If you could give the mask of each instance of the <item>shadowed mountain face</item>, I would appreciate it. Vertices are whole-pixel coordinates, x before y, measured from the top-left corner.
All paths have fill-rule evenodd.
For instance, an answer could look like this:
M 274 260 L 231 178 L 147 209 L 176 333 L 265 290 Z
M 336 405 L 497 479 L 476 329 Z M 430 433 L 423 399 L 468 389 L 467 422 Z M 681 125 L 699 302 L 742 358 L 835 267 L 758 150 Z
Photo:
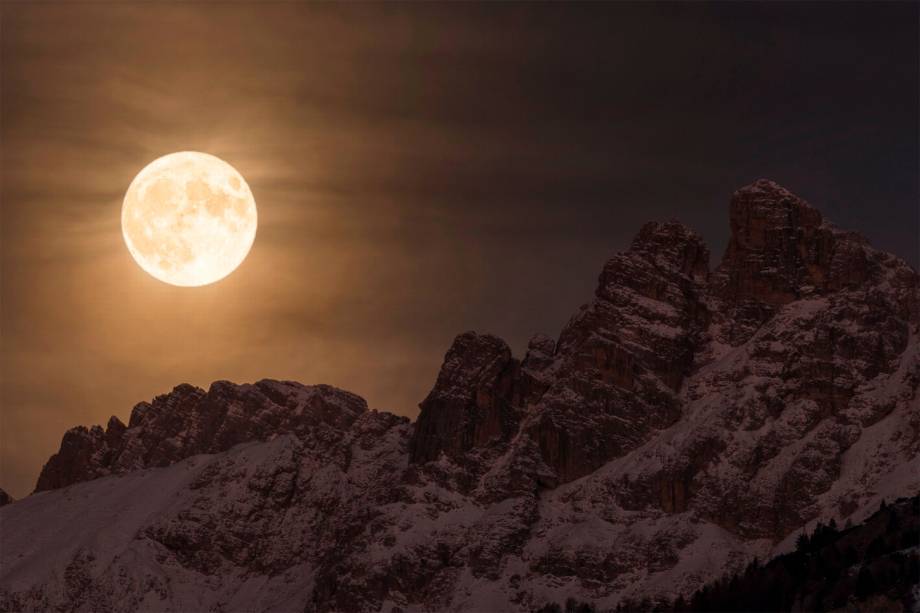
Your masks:
M 134 610 L 531 610 L 564 594 L 608 608 L 628 599 L 689 594 L 707 581 L 789 548 L 797 530 L 816 521 L 862 519 L 888 499 L 920 492 L 920 353 L 917 273 L 895 256 L 873 250 L 860 236 L 828 225 L 816 209 L 776 184 L 763 179 L 734 193 L 730 208 L 731 240 L 719 266 L 710 272 L 710 253 L 698 235 L 676 222 L 646 224 L 626 252 L 614 256 L 603 268 L 593 300 L 578 310 L 555 340 L 538 335 L 521 360 L 497 337 L 470 332 L 457 336 L 416 422 L 369 409 L 361 398 L 335 388 L 265 380 L 249 386 L 218 381 L 207 391 L 185 385 L 134 408 L 128 426 L 113 418 L 106 428 L 72 428 L 39 477 L 36 494 L 2 508 L 0 603 L 7 609 Z
M 860 524 L 853 526 L 849 522 L 841 529 L 833 519 L 829 525 L 818 523 L 811 534 L 801 532 L 796 540 L 796 550 L 776 557 L 764 565 L 763 560 L 753 559 L 742 572 L 728 574 L 696 590 L 693 594 L 672 599 L 666 597 L 622 600 L 610 613 L 684 613 L 816 611 L 836 611 L 897 612 L 916 611 L 920 601 L 917 587 L 920 576 L 920 497 L 899 498 L 892 504 L 883 503 L 880 509 Z M 564 598 L 537 609 L 535 613 L 596 613 L 597 608 L 573 598 Z

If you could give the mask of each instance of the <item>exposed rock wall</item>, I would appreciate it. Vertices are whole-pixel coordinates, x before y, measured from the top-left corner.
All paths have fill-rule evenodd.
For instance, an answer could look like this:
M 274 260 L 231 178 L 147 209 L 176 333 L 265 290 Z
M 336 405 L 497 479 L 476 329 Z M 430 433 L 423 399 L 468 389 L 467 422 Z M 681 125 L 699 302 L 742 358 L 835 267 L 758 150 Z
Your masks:
M 306 386 L 297 383 L 264 380 L 252 385 L 237 385 L 224 381 L 214 382 L 208 391 L 186 384 L 177 386 L 171 393 L 158 396 L 151 403 L 141 402 L 133 408 L 127 427 L 113 415 L 104 431 L 100 426 L 74 428 L 65 433 L 59 452 L 50 458 L 39 477 L 35 491 L 48 490 L 99 477 L 144 468 L 166 466 L 193 455 L 224 451 L 240 443 L 271 438 L 288 432 L 301 436 L 308 433 L 318 439 L 333 438 L 367 410 L 366 402 L 356 395 L 326 385 Z
M 698 235 L 676 222 L 646 224 L 626 250 L 605 264 L 593 300 L 573 315 L 556 340 L 537 335 L 519 362 L 500 338 L 471 332 L 456 337 L 416 422 L 367 409 L 363 399 L 335 388 L 269 381 L 244 386 L 217 381 L 208 391 L 185 385 L 135 408 L 128 423 L 70 430 L 38 479 L 38 494 L 2 508 L 0 608 L 31 610 L 377 610 L 532 610 L 564 593 L 609 607 L 625 599 L 692 592 L 704 582 L 784 547 L 809 522 L 863 518 L 885 499 L 920 492 L 920 323 L 917 273 L 900 259 L 873 249 L 858 235 L 833 228 L 808 202 L 763 179 L 734 193 L 730 207 L 731 238 L 722 261 L 709 273 L 709 251 Z M 67 526 L 57 541 L 50 526 Z
M 496 337 L 468 332 L 457 337 L 448 352 L 434 387 L 422 404 L 410 449 L 412 462 L 435 461 L 442 452 L 455 459 L 473 449 L 508 440 L 517 429 L 518 413 L 511 403 L 518 365 L 506 343 Z

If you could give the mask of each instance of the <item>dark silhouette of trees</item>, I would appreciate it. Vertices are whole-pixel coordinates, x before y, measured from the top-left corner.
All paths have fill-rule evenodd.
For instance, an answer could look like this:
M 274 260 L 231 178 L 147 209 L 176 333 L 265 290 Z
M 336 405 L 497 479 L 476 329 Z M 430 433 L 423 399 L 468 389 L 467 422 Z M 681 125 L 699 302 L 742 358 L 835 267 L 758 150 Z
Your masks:
M 920 581 L 920 557 L 915 549 L 920 533 L 920 496 L 889 503 L 883 501 L 878 512 L 860 525 L 839 529 L 836 520 L 831 520 L 828 524 L 818 523 L 811 534 L 804 532 L 797 537 L 795 551 L 778 557 L 766 564 L 753 560 L 742 573 L 720 579 L 699 589 L 687 599 L 680 597 L 674 601 L 672 611 L 685 613 L 761 611 L 788 611 L 794 608 L 811 611 L 826 611 L 880 595 L 901 603 L 905 610 L 913 610 L 911 587 Z
M 867 567 L 863 566 L 859 571 L 855 587 L 855 594 L 858 599 L 862 600 L 873 594 L 877 591 L 878 587 L 871 572 Z
M 806 532 L 803 531 L 798 537 L 796 541 L 796 551 L 802 552 L 807 550 L 809 546 L 809 538 Z
M 764 611 L 827 611 L 852 605 L 861 610 L 868 610 L 868 599 L 887 599 L 894 609 L 917 610 L 912 588 L 920 581 L 920 555 L 917 548 L 920 538 L 920 496 L 888 503 L 884 501 L 877 512 L 860 524 L 839 529 L 836 521 L 817 524 L 811 534 L 804 532 L 796 538 L 796 550 L 765 563 L 754 558 L 741 573 L 722 577 L 690 594 L 680 595 L 673 600 L 623 599 L 611 613 L 710 613 Z M 537 612 L 542 613 L 596 613 L 595 605 L 569 598 L 563 606 L 550 602 Z

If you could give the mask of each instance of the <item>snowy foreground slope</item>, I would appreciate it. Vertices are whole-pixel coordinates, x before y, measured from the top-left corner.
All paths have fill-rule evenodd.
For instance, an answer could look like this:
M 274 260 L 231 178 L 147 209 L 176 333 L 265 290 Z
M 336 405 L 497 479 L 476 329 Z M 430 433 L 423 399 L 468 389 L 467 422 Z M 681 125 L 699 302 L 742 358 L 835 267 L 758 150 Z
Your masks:
M 834 518 L 859 522 L 887 500 L 920 493 L 920 319 L 917 274 L 898 258 L 873 250 L 860 236 L 834 228 L 811 206 L 772 182 L 761 180 L 734 193 L 730 214 L 732 238 L 720 265 L 710 272 L 708 249 L 696 234 L 676 222 L 646 224 L 628 249 L 605 265 L 594 300 L 576 313 L 556 340 L 538 335 L 520 361 L 499 338 L 469 332 L 456 338 L 416 422 L 369 409 L 361 398 L 335 388 L 266 380 L 247 386 L 218 381 L 207 391 L 185 385 L 134 408 L 127 426 L 114 417 L 105 428 L 74 428 L 44 468 L 33 495 L 0 508 L 0 610 L 162 611 L 520 611 L 572 597 L 608 608 L 627 598 L 686 595 L 707 581 L 789 548 L 801 528 Z

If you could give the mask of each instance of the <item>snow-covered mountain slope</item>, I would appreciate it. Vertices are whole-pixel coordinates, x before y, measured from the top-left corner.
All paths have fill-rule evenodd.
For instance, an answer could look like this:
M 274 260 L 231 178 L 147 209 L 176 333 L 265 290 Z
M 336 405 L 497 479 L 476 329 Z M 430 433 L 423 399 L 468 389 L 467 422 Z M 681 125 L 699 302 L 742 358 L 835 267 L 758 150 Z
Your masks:
M 773 182 L 759 181 L 734 193 L 730 215 L 732 237 L 720 266 L 709 272 L 709 251 L 697 235 L 677 222 L 646 224 L 628 249 L 605 264 L 594 300 L 576 313 L 555 341 L 538 335 L 520 361 L 498 337 L 469 333 L 457 336 L 416 422 L 368 409 L 363 399 L 335 388 L 265 380 L 249 386 L 218 381 L 207 391 L 185 385 L 135 408 L 127 426 L 113 418 L 106 427 L 71 429 L 39 478 L 36 494 L 0 508 L 0 610 L 344 611 L 397 610 L 520 611 L 571 596 L 606 607 L 632 597 L 685 594 L 759 556 L 786 551 L 801 527 L 831 519 L 860 521 L 886 499 L 920 493 L 920 321 L 917 274 L 902 261 L 823 221 L 820 212 Z

